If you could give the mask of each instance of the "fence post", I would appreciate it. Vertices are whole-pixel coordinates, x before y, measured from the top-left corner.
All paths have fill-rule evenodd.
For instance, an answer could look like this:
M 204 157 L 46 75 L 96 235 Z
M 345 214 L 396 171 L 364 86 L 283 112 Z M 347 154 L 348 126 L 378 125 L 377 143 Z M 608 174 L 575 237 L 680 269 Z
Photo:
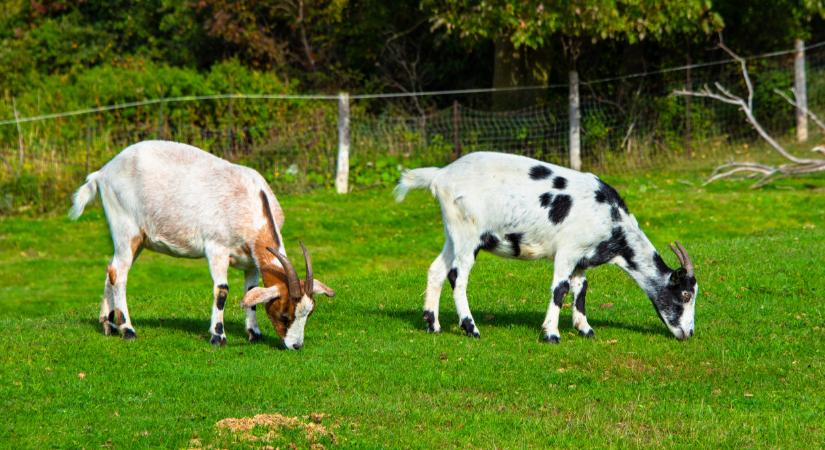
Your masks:
M 797 104 L 796 113 L 796 133 L 798 142 L 803 142 L 807 141 L 808 133 L 807 114 L 806 116 L 807 106 L 806 79 L 805 66 L 804 41 L 800 39 L 795 39 L 794 67 L 795 72 L 794 83 L 794 91 Z
M 23 169 L 24 159 L 24 146 L 20 123 L 19 118 L 18 110 L 16 108 L 16 98 L 12 96 L 13 109 L 16 125 L 18 136 L 18 157 L 19 161 L 18 174 L 22 173 Z
M 338 150 L 336 176 L 335 181 L 336 191 L 341 194 L 348 193 L 349 154 L 350 144 L 350 120 L 349 93 L 341 92 L 338 97 Z
M 685 96 L 685 117 L 684 154 L 687 159 L 691 159 L 692 147 L 692 96 Z M 692 83 L 691 70 L 692 62 L 689 47 L 688 49 L 687 58 L 686 81 L 686 90 L 692 90 Z
M 579 82 L 577 70 L 571 70 L 569 73 L 569 147 L 570 167 L 575 170 L 581 170 L 581 134 L 580 121 L 581 117 L 579 91 Z
M 91 127 L 87 124 L 86 131 L 86 144 L 85 167 L 85 172 L 88 176 L 90 167 L 90 157 L 92 141 L 92 136 Z
M 452 117 L 453 127 L 453 137 L 454 149 L 453 160 L 457 159 L 461 156 L 461 152 L 460 125 L 460 118 L 459 103 L 456 99 L 453 103 L 453 112 Z

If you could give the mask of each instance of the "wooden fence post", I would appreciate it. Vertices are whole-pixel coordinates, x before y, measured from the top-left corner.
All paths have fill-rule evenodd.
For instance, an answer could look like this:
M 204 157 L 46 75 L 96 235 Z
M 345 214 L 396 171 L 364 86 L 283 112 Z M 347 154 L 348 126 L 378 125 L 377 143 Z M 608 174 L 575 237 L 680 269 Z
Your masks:
M 349 94 L 343 92 L 338 95 L 338 150 L 336 176 L 335 181 L 336 191 L 341 194 L 348 193 L 349 154 L 350 146 L 350 117 Z
M 461 132 L 460 115 L 459 104 L 457 100 L 453 102 L 453 112 L 452 116 L 454 152 L 453 156 L 453 160 L 458 159 L 461 155 L 462 150 L 461 147 L 461 140 L 460 136 Z
M 575 170 L 581 170 L 581 131 L 580 122 L 581 118 L 578 74 L 576 70 L 569 71 L 569 149 L 570 167 Z
M 19 161 L 18 174 L 22 173 L 23 169 L 24 159 L 24 145 L 21 128 L 19 120 L 19 115 L 18 111 L 16 107 L 16 101 L 15 97 L 12 97 L 13 109 L 16 125 L 18 137 L 18 157 Z
M 86 132 L 86 143 L 85 166 L 85 172 L 87 176 L 90 172 L 90 157 L 92 142 L 92 133 L 91 128 L 87 123 Z
M 684 154 L 687 159 L 691 159 L 692 149 L 692 97 L 688 95 L 685 99 L 685 115 Z M 686 90 L 692 90 L 692 77 L 691 68 L 692 62 L 690 52 L 688 48 L 687 58 L 686 81 Z
M 805 48 L 804 41 L 800 39 L 795 39 L 794 69 L 795 73 L 794 82 L 794 91 L 797 104 L 796 113 L 796 133 L 798 142 L 803 142 L 807 141 L 808 135 L 808 128 L 806 111 L 807 111 L 806 77 L 805 68 Z

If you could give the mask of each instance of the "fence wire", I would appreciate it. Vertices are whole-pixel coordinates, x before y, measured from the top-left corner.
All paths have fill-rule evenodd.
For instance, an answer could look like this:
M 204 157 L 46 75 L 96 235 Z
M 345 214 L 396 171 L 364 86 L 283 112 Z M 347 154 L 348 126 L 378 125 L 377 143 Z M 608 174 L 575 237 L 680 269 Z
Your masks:
M 309 96 L 224 95 L 200 98 L 196 101 L 136 101 L 127 108 L 102 107 L 89 114 L 46 114 L 44 118 L 0 126 L 0 181 L 4 191 L 0 199 L 0 212 L 17 200 L 7 198 L 27 188 L 20 183 L 36 183 L 41 200 L 63 199 L 87 173 L 97 169 L 126 146 L 145 139 L 164 139 L 190 143 L 227 159 L 255 167 L 279 190 L 299 190 L 333 185 L 337 147 L 337 95 Z M 566 84 L 520 90 L 517 97 L 530 99 L 522 108 L 498 111 L 490 89 L 433 93 L 420 97 L 412 109 L 408 96 L 352 95 L 351 120 L 351 184 L 356 187 L 393 183 L 401 166 L 442 165 L 463 154 L 476 151 L 499 151 L 521 154 L 566 165 L 568 159 L 569 125 Z M 745 90 L 738 64 L 731 62 L 713 63 L 581 83 L 582 155 L 586 166 L 641 166 L 664 156 L 700 156 L 713 150 L 751 143 L 759 139 L 737 107 L 708 99 L 676 97 L 671 94 L 674 89 L 697 88 L 717 82 L 744 96 Z M 776 88 L 786 90 L 793 86 L 793 54 L 779 51 L 769 56 L 748 59 L 748 67 L 755 86 L 754 105 L 755 115 L 770 132 L 789 137 L 795 126 L 793 108 L 772 91 Z M 816 113 L 825 109 L 825 46 L 815 45 L 806 50 L 808 108 Z M 10 100 L 0 105 L 0 117 L 13 117 Z

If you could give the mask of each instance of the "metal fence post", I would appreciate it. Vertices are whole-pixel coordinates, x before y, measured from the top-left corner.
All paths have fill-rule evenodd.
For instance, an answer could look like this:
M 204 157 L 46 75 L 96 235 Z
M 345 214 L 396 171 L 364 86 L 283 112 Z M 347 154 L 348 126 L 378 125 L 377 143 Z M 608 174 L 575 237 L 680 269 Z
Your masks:
M 581 170 L 581 132 L 580 123 L 581 117 L 579 91 L 579 82 L 577 70 L 571 70 L 569 73 L 569 147 L 570 167 L 575 170 Z
M 342 195 L 348 192 L 349 157 L 350 141 L 350 116 L 349 93 L 341 92 L 338 97 L 338 148 L 337 165 L 335 183 L 336 191 Z
M 794 67 L 795 74 L 794 81 L 794 91 L 797 104 L 796 113 L 796 133 L 798 142 L 806 142 L 808 137 L 807 108 L 806 77 L 805 68 L 805 48 L 804 41 L 800 39 L 795 39 Z

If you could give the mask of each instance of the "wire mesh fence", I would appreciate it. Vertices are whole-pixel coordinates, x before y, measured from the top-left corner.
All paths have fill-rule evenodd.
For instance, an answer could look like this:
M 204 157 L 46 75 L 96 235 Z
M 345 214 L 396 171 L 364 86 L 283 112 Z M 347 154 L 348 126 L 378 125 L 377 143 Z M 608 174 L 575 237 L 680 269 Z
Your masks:
M 270 96 L 219 96 L 184 102 L 139 104 L 126 108 L 0 124 L 0 186 L 0 212 L 6 212 L 25 202 L 46 205 L 65 203 L 68 193 L 88 174 L 130 144 L 147 139 L 165 139 L 189 143 L 217 155 L 258 169 L 277 190 L 293 191 L 333 185 L 338 144 L 336 96 L 274 98 Z M 531 104 L 509 111 L 493 111 L 490 90 L 424 95 L 412 114 L 402 96 L 352 96 L 350 183 L 355 188 L 393 183 L 402 167 L 441 165 L 469 151 L 497 151 L 517 153 L 565 165 L 569 141 L 568 86 L 558 85 L 531 89 Z M 693 157 L 759 139 L 735 106 L 704 99 L 691 99 L 670 95 L 674 89 L 697 87 L 718 82 L 736 92 L 745 92 L 739 65 L 729 61 L 581 83 L 582 154 L 586 170 L 596 166 L 617 168 L 641 166 L 666 158 Z M 780 136 L 789 136 L 794 128 L 794 108 L 772 91 L 793 86 L 793 54 L 786 52 L 747 60 L 755 88 L 753 110 L 766 129 Z M 825 110 L 825 46 L 817 45 L 807 50 L 808 106 L 813 112 Z M 8 104 L 0 106 L 0 117 L 13 117 Z

